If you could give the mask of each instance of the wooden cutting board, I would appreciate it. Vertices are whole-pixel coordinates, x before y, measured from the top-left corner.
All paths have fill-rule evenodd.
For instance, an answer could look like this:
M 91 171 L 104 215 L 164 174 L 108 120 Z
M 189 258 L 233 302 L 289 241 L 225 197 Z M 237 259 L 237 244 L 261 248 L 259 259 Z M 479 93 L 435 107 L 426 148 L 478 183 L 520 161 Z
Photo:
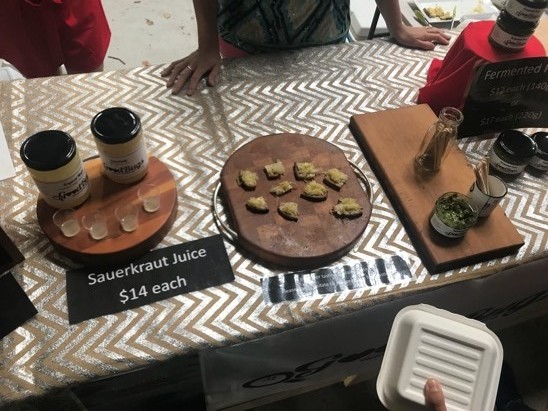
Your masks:
M 260 137 L 244 145 L 231 155 L 222 169 L 221 178 L 222 189 L 238 239 L 242 246 L 265 261 L 286 267 L 311 268 L 326 264 L 339 258 L 350 250 L 365 230 L 371 214 L 371 203 L 362 186 L 342 150 L 330 143 L 310 136 L 295 134 L 280 134 Z M 306 182 L 296 180 L 293 171 L 294 162 L 312 162 L 318 169 L 325 170 L 335 167 L 348 175 L 348 181 L 339 192 L 329 187 L 326 201 L 314 202 L 299 197 Z M 287 173 L 281 178 L 296 184 L 296 189 L 280 197 L 276 197 L 269 193 L 270 188 L 282 179 L 269 180 L 263 170 L 264 166 L 275 162 L 281 160 Z M 330 211 L 340 197 L 354 197 L 363 208 L 363 215 L 354 219 L 343 219 L 333 216 Z M 260 177 L 255 191 L 245 191 L 237 182 L 239 171 L 245 169 L 256 172 Z M 285 219 L 277 211 L 278 203 L 291 201 L 298 202 L 300 216 L 297 222 Z M 245 205 L 248 198 L 263 196 L 269 205 L 269 213 L 259 214 L 249 211 Z M 316 176 L 315 181 L 322 182 L 324 176 Z
M 430 213 L 437 198 L 445 192 L 454 191 L 467 194 L 475 179 L 473 170 L 468 164 L 466 157 L 455 145 L 450 151 L 439 172 L 428 179 L 418 177 L 414 171 L 413 162 L 427 128 L 438 118 L 427 104 L 356 115 L 351 118 L 350 126 L 357 140 L 409 234 L 423 262 L 430 272 L 437 273 L 516 252 L 524 243 L 523 238 L 498 205 L 489 217 L 480 219 L 477 225 L 471 228 L 462 239 L 455 240 L 443 238 L 431 229 L 429 222 Z
M 177 193 L 175 180 L 169 169 L 157 157 L 150 157 L 147 175 L 143 179 L 133 184 L 124 184 L 116 183 L 104 176 L 102 161 L 97 157 L 84 162 L 84 167 L 88 175 L 91 189 L 91 195 L 76 211 L 79 221 L 85 214 L 95 210 L 103 211 L 107 216 L 107 223 L 109 230 L 108 237 L 99 241 L 92 239 L 84 228 L 74 237 L 70 238 L 65 237 L 53 222 L 52 216 L 56 209 L 50 206 L 39 196 L 37 203 L 37 216 L 40 226 L 55 248 L 61 253 L 78 262 L 94 266 L 115 264 L 127 261 L 148 251 L 160 242 L 172 226 L 176 216 L 177 208 Z M 135 231 L 128 233 L 123 231 L 114 215 L 114 209 L 121 204 L 125 204 L 134 202 L 139 208 L 139 226 Z M 137 192 L 140 186 L 146 184 L 154 184 L 160 189 L 160 209 L 153 213 L 148 213 L 143 210 Z

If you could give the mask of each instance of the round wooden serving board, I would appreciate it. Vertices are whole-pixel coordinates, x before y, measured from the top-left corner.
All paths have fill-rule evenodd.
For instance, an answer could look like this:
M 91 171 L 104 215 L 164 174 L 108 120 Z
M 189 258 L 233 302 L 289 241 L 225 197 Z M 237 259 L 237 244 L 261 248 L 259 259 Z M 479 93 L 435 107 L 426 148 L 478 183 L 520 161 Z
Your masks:
M 371 204 L 359 180 L 342 151 L 331 143 L 306 135 L 285 133 L 260 137 L 241 147 L 229 157 L 221 172 L 221 185 L 238 239 L 242 246 L 265 261 L 279 265 L 298 268 L 311 268 L 326 264 L 339 258 L 350 250 L 365 230 L 371 214 Z M 314 202 L 299 197 L 306 182 L 296 180 L 293 170 L 294 162 L 311 162 L 318 168 L 325 171 L 331 168 L 337 168 L 349 176 L 347 183 L 338 191 L 328 187 L 328 196 L 325 201 Z M 336 217 L 329 212 L 340 197 L 354 197 L 363 208 L 362 216 L 352 219 Z M 247 191 L 238 185 L 237 178 L 240 171 L 245 169 L 256 172 L 260 177 L 255 191 Z M 297 201 L 299 208 L 299 221 L 290 221 L 282 217 L 277 210 L 279 202 Z M 247 198 L 263 196 L 268 203 L 269 212 L 265 214 L 253 213 L 246 208 Z M 285 168 L 285 175 L 278 179 L 268 180 L 264 171 L 264 166 L 275 162 L 280 159 Z M 296 185 L 296 189 L 280 197 L 276 197 L 269 193 L 270 188 L 282 180 L 288 180 Z M 323 183 L 323 175 L 317 175 L 315 181 Z
M 150 157 L 147 175 L 143 179 L 130 185 L 115 183 L 103 175 L 103 168 L 102 161 L 97 157 L 84 162 L 84 166 L 89 178 L 91 189 L 90 198 L 75 210 L 81 226 L 82 216 L 95 210 L 100 210 L 107 215 L 109 232 L 109 236 L 99 241 L 92 239 L 84 228 L 74 237 L 67 239 L 53 223 L 52 216 L 56 209 L 50 206 L 40 197 L 37 202 L 37 213 L 38 221 L 42 229 L 57 250 L 75 261 L 94 266 L 115 264 L 127 261 L 140 255 L 151 249 L 161 241 L 172 226 L 176 216 L 177 208 L 177 193 L 175 181 L 170 171 L 161 161 L 154 157 Z M 117 206 L 133 202 L 139 207 L 139 226 L 135 231 L 128 233 L 123 231 L 115 217 L 114 210 Z M 145 184 L 155 184 L 161 192 L 160 209 L 152 214 L 144 211 L 137 194 L 139 187 Z

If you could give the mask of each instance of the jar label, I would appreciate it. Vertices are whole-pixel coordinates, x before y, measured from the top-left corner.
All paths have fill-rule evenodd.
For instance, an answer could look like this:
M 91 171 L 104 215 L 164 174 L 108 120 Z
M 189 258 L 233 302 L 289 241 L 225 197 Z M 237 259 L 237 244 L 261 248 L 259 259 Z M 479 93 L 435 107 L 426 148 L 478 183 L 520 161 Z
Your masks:
M 548 160 L 545 160 L 537 156 L 535 156 L 531 161 L 529 164 L 531 166 L 539 170 L 546 171 L 548 170 Z
M 505 10 L 511 15 L 517 19 L 522 20 L 520 21 L 534 22 L 534 23 L 538 22 L 544 11 L 544 8 L 536 8 L 528 7 L 515 0 L 508 0 L 505 5 Z
M 457 229 L 450 227 L 443 222 L 435 212 L 431 216 L 430 222 L 433 228 L 439 233 L 447 237 L 454 238 L 458 238 L 463 236 L 468 229 Z
M 508 33 L 503 30 L 496 24 L 495 24 L 490 34 L 490 39 L 499 45 L 507 49 L 517 50 L 516 51 L 524 48 L 530 36 L 516 36 Z
M 120 182 L 133 181 L 137 175 L 146 173 L 148 165 L 148 158 L 145 145 L 141 143 L 135 151 L 125 156 L 117 157 L 101 154 L 102 159 L 106 175 L 114 181 Z
M 503 173 L 512 175 L 521 173 L 525 168 L 526 164 L 521 165 L 517 165 L 507 162 L 499 157 L 496 153 L 493 146 L 490 151 L 489 156 L 490 165 L 497 170 Z
M 81 204 L 85 198 L 89 195 L 89 182 L 87 174 L 82 167 L 79 167 L 75 173 L 66 179 L 57 182 L 47 183 L 41 181 L 35 180 L 36 185 L 48 204 L 58 208 L 66 207 L 70 207 Z

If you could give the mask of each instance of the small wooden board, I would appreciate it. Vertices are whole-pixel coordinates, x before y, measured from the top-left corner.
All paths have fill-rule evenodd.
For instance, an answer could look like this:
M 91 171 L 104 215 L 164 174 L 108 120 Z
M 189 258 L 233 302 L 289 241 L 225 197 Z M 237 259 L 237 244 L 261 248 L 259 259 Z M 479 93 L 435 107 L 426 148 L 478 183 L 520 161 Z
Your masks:
M 65 237 L 53 223 L 52 216 L 56 209 L 50 206 L 40 197 L 37 202 L 37 213 L 38 221 L 42 229 L 57 250 L 75 261 L 94 266 L 115 264 L 130 260 L 151 249 L 161 241 L 172 226 L 176 216 L 177 208 L 177 193 L 175 180 L 167 167 L 155 157 L 150 157 L 147 175 L 142 180 L 130 185 L 116 183 L 104 176 L 102 161 L 97 157 L 84 162 L 84 166 L 89 178 L 91 189 L 90 198 L 75 210 L 81 225 L 81 220 L 84 215 L 95 210 L 100 210 L 107 214 L 109 234 L 107 238 L 98 241 L 91 238 L 86 230 L 82 226 L 80 233 L 71 238 Z M 114 215 L 114 210 L 117 206 L 133 202 L 139 206 L 139 227 L 131 233 L 124 232 L 120 226 Z M 137 194 L 138 188 L 144 184 L 155 184 L 161 192 L 160 209 L 153 213 L 148 213 L 143 210 Z
M 242 246 L 265 261 L 286 267 L 311 268 L 336 260 L 349 251 L 365 230 L 371 214 L 371 204 L 359 180 L 342 151 L 331 143 L 309 136 L 298 134 L 280 134 L 260 137 L 243 146 L 231 155 L 221 172 L 221 182 L 224 196 L 227 201 L 230 214 L 238 239 Z M 326 201 L 314 202 L 300 198 L 305 182 L 296 180 L 293 170 L 294 162 L 311 162 L 319 169 L 337 168 L 349 176 L 348 181 L 339 192 L 329 187 Z M 340 219 L 329 213 L 340 197 L 354 197 L 363 208 L 363 215 L 354 219 Z M 245 191 L 237 182 L 239 171 L 245 169 L 256 172 L 260 177 L 255 191 Z M 291 201 L 298 202 L 300 216 L 298 221 L 288 221 L 277 212 L 278 203 Z M 249 197 L 264 196 L 271 210 L 265 214 L 254 213 L 248 210 L 245 205 Z M 277 160 L 283 161 L 286 172 L 281 179 L 268 180 L 263 168 Z M 296 189 L 280 197 L 276 197 L 269 193 L 270 188 L 283 179 L 290 181 L 296 185 Z M 314 179 L 318 182 L 323 182 L 323 174 Z
M 418 105 L 352 116 L 350 125 L 354 135 L 399 215 L 424 263 L 430 272 L 436 273 L 464 266 L 509 254 L 518 250 L 524 243 L 523 239 L 498 205 L 488 218 L 483 218 L 461 239 L 455 240 L 443 238 L 431 229 L 429 222 L 430 214 L 437 198 L 445 192 L 454 191 L 467 194 L 475 179 L 473 170 L 469 166 L 465 154 L 455 146 L 451 149 L 439 172 L 427 179 L 416 176 L 413 165 L 414 159 L 427 128 L 438 118 L 427 104 Z

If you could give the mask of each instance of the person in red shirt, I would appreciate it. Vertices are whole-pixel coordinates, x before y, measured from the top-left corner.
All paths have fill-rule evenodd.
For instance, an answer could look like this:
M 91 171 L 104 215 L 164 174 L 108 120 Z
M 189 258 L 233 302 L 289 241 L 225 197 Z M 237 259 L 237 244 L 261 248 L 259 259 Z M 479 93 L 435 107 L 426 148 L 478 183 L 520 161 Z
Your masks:
M 110 41 L 111 32 L 100 0 L 0 0 L 0 57 L 12 64 L 27 78 L 53 76 L 61 73 L 61 66 L 64 66 L 68 74 L 87 72 L 102 71 L 103 63 Z

